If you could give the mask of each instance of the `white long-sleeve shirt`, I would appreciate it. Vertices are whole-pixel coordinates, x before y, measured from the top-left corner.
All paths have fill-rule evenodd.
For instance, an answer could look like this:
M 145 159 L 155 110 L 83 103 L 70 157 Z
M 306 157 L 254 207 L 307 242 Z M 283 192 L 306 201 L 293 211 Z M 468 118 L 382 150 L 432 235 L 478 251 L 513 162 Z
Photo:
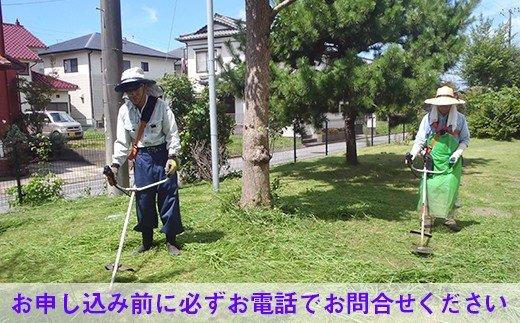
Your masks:
M 137 147 L 147 147 L 159 145 L 165 143 L 168 150 L 168 155 L 176 155 L 180 148 L 180 139 L 177 126 L 174 115 L 166 102 L 161 99 L 158 99 L 149 122 L 147 123 L 142 136 Z M 126 160 L 132 148 L 133 144 L 136 140 L 140 125 L 141 113 L 139 109 L 129 100 L 119 108 L 117 123 L 117 132 L 116 139 L 114 143 L 114 153 L 112 157 L 112 163 L 122 165 Z

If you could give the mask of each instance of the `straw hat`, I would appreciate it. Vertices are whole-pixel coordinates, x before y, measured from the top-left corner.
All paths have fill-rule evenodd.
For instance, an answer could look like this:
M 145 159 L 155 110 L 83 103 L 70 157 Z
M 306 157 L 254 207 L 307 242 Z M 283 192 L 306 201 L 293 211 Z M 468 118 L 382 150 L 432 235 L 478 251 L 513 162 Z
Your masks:
M 117 92 L 126 92 L 132 89 L 136 88 L 142 84 L 153 84 L 157 83 L 153 80 L 147 79 L 144 76 L 144 72 L 141 68 L 136 67 L 125 70 L 122 74 L 120 83 L 116 85 L 115 90 Z
M 427 104 L 438 106 L 447 105 L 454 105 L 463 104 L 466 102 L 455 97 L 453 89 L 447 86 L 443 86 L 443 87 L 437 89 L 437 92 L 435 98 L 431 98 L 424 101 Z

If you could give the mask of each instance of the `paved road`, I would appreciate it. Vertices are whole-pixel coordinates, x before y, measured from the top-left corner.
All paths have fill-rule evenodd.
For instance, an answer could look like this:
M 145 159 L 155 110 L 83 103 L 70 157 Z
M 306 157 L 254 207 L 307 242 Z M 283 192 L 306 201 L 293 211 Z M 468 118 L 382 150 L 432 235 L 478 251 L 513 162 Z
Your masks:
M 301 160 L 325 156 L 325 147 L 324 143 L 319 145 L 304 147 L 297 149 L 296 161 Z M 270 164 L 272 166 L 282 164 L 294 162 L 294 154 L 292 148 L 291 150 L 274 152 Z M 346 146 L 345 141 L 340 142 L 330 143 L 328 146 L 328 155 L 332 154 L 344 152 L 346 151 Z M 242 170 L 242 157 L 230 159 L 230 171 Z M 364 135 L 358 135 L 356 139 L 357 147 L 358 148 L 366 147 L 367 143 Z M 379 136 L 374 138 L 373 143 L 376 145 L 384 144 L 388 143 L 388 136 Z M 402 141 L 402 134 L 391 135 L 391 141 L 394 142 Z
M 87 164 L 83 162 L 58 161 L 51 164 L 51 171 L 64 180 L 63 193 L 66 198 L 74 198 L 89 195 L 97 195 L 103 193 L 106 188 L 106 184 L 102 174 L 102 167 L 97 165 Z M 325 156 L 325 144 L 297 148 L 297 161 L 313 158 Z M 270 162 L 271 166 L 294 162 L 294 154 L 292 149 L 288 150 L 274 152 L 273 156 Z M 345 141 L 328 144 L 328 151 L 329 155 L 346 151 Z M 0 213 L 5 212 L 9 209 L 7 196 L 4 188 L 0 193 Z M 240 171 L 242 168 L 242 157 L 229 159 L 230 167 L 229 171 Z M 367 141 L 364 135 L 360 135 L 356 138 L 358 149 L 367 146 Z M 388 136 L 379 136 L 374 138 L 374 145 L 384 144 L 388 143 Z M 17 185 L 15 180 L 0 182 L 2 188 L 11 187 Z M 402 141 L 402 134 L 391 135 L 391 142 Z M 29 178 L 23 178 L 22 184 L 28 182 Z

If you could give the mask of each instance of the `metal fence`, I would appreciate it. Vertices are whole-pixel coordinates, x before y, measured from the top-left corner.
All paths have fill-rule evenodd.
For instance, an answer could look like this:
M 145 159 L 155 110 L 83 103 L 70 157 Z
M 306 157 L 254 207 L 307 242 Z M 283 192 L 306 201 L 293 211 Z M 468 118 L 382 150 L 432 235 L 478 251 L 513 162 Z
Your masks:
M 30 175 L 37 171 L 52 172 L 64 181 L 62 193 L 66 198 L 103 194 L 107 192 L 106 181 L 102 173 L 102 169 L 105 164 L 105 142 L 103 130 L 87 130 L 83 139 L 68 141 L 64 147 L 53 155 L 49 162 L 42 165 L 35 162 L 29 164 L 20 178 L 20 185 L 26 184 L 30 179 Z M 310 146 L 301 146 L 300 142 L 297 148 L 288 147 L 280 148 L 275 148 L 270 164 L 272 166 L 280 164 L 294 162 L 305 159 L 323 156 L 340 152 L 345 152 L 345 143 L 343 139 L 339 141 L 318 143 Z M 357 136 L 357 143 L 359 147 L 381 144 L 403 140 L 406 135 L 399 133 L 394 133 L 386 135 L 377 135 L 372 138 L 367 130 Z M 17 178 L 13 175 L 17 172 L 13 170 L 6 176 L 0 177 L 0 213 L 9 210 L 9 201 L 19 197 L 15 195 L 7 195 L 6 189 L 17 186 Z M 229 158 L 229 171 L 238 171 L 242 169 L 242 157 Z
M 6 172 L 4 167 L 3 175 L 0 179 L 0 212 L 6 211 L 9 207 L 9 201 L 19 198 L 18 194 L 14 195 L 8 195 L 6 191 L 8 188 L 15 187 L 20 183 L 22 185 L 28 183 L 31 175 L 37 172 L 44 173 L 52 172 L 64 181 L 63 190 L 64 197 L 77 197 L 82 195 L 99 194 L 105 190 L 104 176 L 102 176 L 102 168 L 105 163 L 105 145 L 104 132 L 101 130 L 87 130 L 83 139 L 67 141 L 59 150 L 53 151 L 48 162 L 43 163 L 33 159 L 27 165 L 15 162 L 13 156 L 13 151 L 6 151 L 5 155 L 3 159 L 4 164 L 8 164 L 8 171 Z M 32 158 L 32 156 L 23 156 L 26 158 Z M 27 155 L 27 151 L 23 154 Z

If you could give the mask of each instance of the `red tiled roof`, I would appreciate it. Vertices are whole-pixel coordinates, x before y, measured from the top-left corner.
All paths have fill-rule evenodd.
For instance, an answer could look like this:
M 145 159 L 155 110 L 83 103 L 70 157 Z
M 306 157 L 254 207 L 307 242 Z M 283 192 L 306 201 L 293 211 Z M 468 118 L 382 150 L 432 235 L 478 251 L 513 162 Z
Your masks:
M 19 60 L 38 61 L 42 59 L 31 49 L 45 49 L 47 46 L 16 21 L 16 24 L 3 23 L 3 28 L 5 48 L 5 54 Z
M 72 90 L 76 90 L 80 88 L 76 85 L 47 75 L 45 75 L 32 71 L 32 81 L 36 83 L 45 84 L 51 85 L 54 88 L 59 89 Z

